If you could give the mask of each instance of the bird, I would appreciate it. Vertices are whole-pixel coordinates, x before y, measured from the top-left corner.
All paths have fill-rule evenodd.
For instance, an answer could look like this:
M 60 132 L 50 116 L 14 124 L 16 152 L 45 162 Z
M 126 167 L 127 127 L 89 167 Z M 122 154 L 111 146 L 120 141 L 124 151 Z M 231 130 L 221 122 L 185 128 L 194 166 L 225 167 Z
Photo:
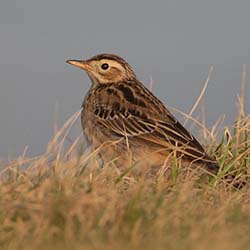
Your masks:
M 198 141 L 176 118 L 169 110 L 143 83 L 139 81 L 132 67 L 121 57 L 117 55 L 106 53 L 102 53 L 94 56 L 86 60 L 68 60 L 67 63 L 82 69 L 86 72 L 91 81 L 91 86 L 86 95 L 82 105 L 81 118 L 82 128 L 87 141 L 91 147 L 93 152 L 97 152 L 104 165 L 112 162 L 121 168 L 129 164 L 134 164 L 140 162 L 149 166 L 161 166 L 174 157 L 179 157 L 183 163 L 200 167 L 205 170 L 214 175 L 218 174 L 219 168 L 218 162 L 215 157 L 209 156 Z

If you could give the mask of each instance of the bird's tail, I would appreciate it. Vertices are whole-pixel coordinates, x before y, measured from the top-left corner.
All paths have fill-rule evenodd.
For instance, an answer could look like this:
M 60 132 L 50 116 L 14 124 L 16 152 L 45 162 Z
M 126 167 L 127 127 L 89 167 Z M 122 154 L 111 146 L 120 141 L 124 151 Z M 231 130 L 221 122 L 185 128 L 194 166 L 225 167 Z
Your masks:
M 226 174 L 223 178 L 227 183 L 232 184 L 235 188 L 240 189 L 244 187 L 246 183 L 245 181 L 241 180 L 238 179 L 235 175 L 231 174 Z M 207 162 L 206 165 L 205 165 L 208 171 L 214 174 L 218 174 L 219 168 L 219 167 L 218 163 L 211 162 Z

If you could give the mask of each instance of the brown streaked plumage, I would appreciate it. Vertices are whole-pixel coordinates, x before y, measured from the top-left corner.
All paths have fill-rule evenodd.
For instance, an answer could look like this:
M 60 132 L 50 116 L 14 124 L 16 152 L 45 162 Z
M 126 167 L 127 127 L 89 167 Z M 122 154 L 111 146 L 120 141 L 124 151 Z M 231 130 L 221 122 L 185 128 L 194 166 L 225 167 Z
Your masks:
M 218 170 L 218 166 L 215 159 L 207 155 L 203 148 L 193 135 L 189 133 L 169 111 L 160 100 L 137 79 L 135 74 L 131 67 L 125 60 L 118 56 L 110 54 L 99 54 L 85 61 L 68 60 L 67 62 L 85 70 L 93 83 L 82 105 L 82 126 L 86 137 L 91 145 L 93 150 L 99 150 L 100 156 L 106 165 L 115 158 L 117 166 L 121 166 L 140 161 L 153 166 L 161 166 L 172 152 L 177 152 L 177 155 L 182 157 L 185 162 L 191 162 L 195 165 L 199 164 L 203 166 L 209 171 L 216 174 Z

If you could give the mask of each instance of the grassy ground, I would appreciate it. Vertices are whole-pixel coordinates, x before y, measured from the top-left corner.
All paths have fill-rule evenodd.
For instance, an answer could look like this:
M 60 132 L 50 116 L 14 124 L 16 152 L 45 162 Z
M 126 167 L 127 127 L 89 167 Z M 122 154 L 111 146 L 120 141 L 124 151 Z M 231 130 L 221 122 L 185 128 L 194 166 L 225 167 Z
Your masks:
M 65 149 L 63 146 L 67 137 L 68 130 L 77 118 L 78 114 L 71 118 L 55 136 L 48 146 L 48 151 L 42 156 L 32 159 L 25 157 L 25 153 L 16 160 L 8 163 L 1 172 L 0 193 L 0 249 L 18 250 L 49 249 L 89 249 L 115 249 L 190 249 L 194 250 L 207 249 L 221 250 L 226 249 L 248 249 L 250 244 L 250 203 L 249 184 L 240 190 L 235 189 L 221 180 L 225 172 L 234 172 L 239 179 L 247 180 L 250 172 L 250 118 L 243 113 L 243 99 L 239 98 L 239 112 L 237 120 L 231 129 L 225 128 L 218 147 L 214 147 L 216 138 L 218 142 L 217 125 L 209 131 L 201 121 L 201 134 L 205 141 L 211 154 L 216 154 L 221 167 L 218 176 L 210 176 L 192 171 L 184 171 L 178 165 L 173 168 L 169 178 L 164 177 L 164 169 L 160 169 L 155 176 L 139 175 L 128 166 L 128 170 L 122 175 L 113 165 L 102 169 L 98 169 L 94 154 L 77 154 L 77 149 L 78 140 Z M 200 122 L 195 121 L 196 125 Z

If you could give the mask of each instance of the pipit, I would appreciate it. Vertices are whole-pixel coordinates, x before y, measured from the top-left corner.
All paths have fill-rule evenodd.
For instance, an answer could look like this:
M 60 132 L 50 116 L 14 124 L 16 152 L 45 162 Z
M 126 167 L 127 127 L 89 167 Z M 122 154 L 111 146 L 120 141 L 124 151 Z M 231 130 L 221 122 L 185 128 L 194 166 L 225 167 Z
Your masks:
M 205 169 L 213 174 L 217 173 L 219 168 L 216 159 L 209 156 L 201 145 L 192 134 L 188 132 L 157 97 L 139 81 L 130 65 L 122 58 L 116 55 L 110 54 L 99 54 L 87 60 L 68 60 L 67 63 L 74 65 L 86 71 L 92 83 L 92 84 L 83 102 L 81 120 L 84 133 L 93 150 L 97 151 L 105 165 L 113 161 L 118 167 L 127 166 L 136 162 L 140 162 L 152 166 L 161 166 L 174 157 L 182 158 L 182 162 L 190 163 L 194 166 L 201 166 Z

